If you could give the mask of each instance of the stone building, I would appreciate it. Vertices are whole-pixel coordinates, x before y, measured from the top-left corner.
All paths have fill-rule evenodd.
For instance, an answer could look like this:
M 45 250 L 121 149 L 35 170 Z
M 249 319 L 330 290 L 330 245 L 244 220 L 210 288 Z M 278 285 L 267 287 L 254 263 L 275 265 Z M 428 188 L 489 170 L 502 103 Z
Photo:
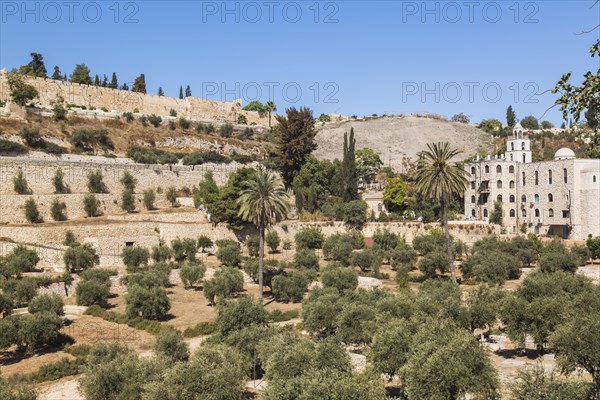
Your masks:
M 502 210 L 502 224 L 508 233 L 516 233 L 525 228 L 527 232 L 578 240 L 584 240 L 589 234 L 600 237 L 600 159 L 577 159 L 572 149 L 562 148 L 555 153 L 553 161 L 532 162 L 530 142 L 521 125 L 517 124 L 513 130 L 513 136 L 507 140 L 507 151 L 501 156 L 488 156 L 465 165 L 468 174 L 469 184 L 465 192 L 465 214 L 467 219 L 489 221 L 496 203 L 500 203 Z

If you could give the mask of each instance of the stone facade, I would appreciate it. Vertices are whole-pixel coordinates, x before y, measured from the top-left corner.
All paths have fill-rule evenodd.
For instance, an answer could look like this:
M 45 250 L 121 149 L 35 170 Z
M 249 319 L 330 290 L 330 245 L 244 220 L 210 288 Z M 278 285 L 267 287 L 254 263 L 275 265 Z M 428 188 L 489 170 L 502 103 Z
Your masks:
M 73 104 L 89 108 L 94 107 L 98 110 L 105 108 L 112 111 L 116 111 L 118 116 L 124 112 L 133 112 L 137 109 L 140 114 L 153 114 L 161 116 L 169 116 L 171 108 L 177 112 L 178 117 L 183 117 L 194 120 L 211 120 L 236 122 L 239 115 L 246 115 L 248 124 L 255 123 L 259 125 L 268 126 L 268 116 L 262 116 L 255 112 L 242 111 L 242 101 L 225 102 L 191 97 L 180 99 L 170 97 L 138 93 L 122 90 L 80 84 L 64 81 L 43 78 L 25 77 L 26 81 L 38 90 L 39 96 L 33 101 L 40 107 L 53 107 L 61 97 L 68 104 Z M 6 70 L 1 70 L 0 75 L 0 100 L 5 101 L 10 100 L 10 93 L 6 77 Z
M 530 141 L 518 124 L 514 129 L 512 138 L 507 140 L 507 150 L 505 155 L 477 160 L 465 166 L 470 182 L 465 194 L 465 214 L 469 219 L 489 221 L 495 202 L 502 202 L 503 226 L 511 233 L 517 233 L 523 225 L 529 232 L 583 241 L 589 234 L 600 236 L 600 159 L 576 159 L 574 153 L 568 149 L 561 149 L 557 152 L 553 161 L 531 162 Z

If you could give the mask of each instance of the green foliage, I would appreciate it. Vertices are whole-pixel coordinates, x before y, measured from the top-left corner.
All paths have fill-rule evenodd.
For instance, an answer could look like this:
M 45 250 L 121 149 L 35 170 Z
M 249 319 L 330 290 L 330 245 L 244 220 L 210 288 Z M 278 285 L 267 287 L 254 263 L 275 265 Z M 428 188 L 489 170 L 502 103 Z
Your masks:
M 460 114 L 455 114 L 451 119 L 451 121 L 456 122 L 467 124 L 470 122 L 470 118 L 466 115 L 463 113 L 458 113 Z
M 293 189 L 297 197 L 296 206 L 299 211 L 305 210 L 309 212 L 313 212 L 323 207 L 329 197 L 337 193 L 339 189 L 339 178 L 341 166 L 339 161 L 332 162 L 327 160 L 320 161 L 313 156 L 308 156 L 305 162 L 296 176 L 293 181 Z M 336 212 L 334 211 L 332 215 L 335 219 Z
M 273 253 L 277 253 L 281 242 L 280 238 L 276 230 L 270 230 L 266 235 L 265 240 L 267 245 L 270 249 L 272 254 Z
M 90 69 L 84 64 L 77 64 L 70 78 L 72 83 L 77 83 L 87 85 L 92 85 L 92 79 L 90 76 Z
M 52 179 L 52 183 L 54 188 L 54 193 L 57 194 L 66 194 L 70 192 L 70 190 L 68 186 L 64 181 L 64 173 L 61 168 L 57 168 L 54 175 Z
M 99 209 L 100 205 L 100 201 L 96 197 L 94 194 L 87 194 L 83 200 L 83 205 L 84 211 L 87 217 L 95 217 L 101 215 L 101 213 Z
M 286 187 L 290 187 L 295 177 L 301 169 L 307 158 L 317 147 L 315 139 L 316 131 L 314 125 L 315 123 L 311 109 L 305 108 L 301 108 L 298 110 L 293 107 L 286 110 L 286 116 L 276 116 L 278 124 L 276 131 L 278 142 L 278 164 L 284 180 Z
M 573 253 L 557 239 L 547 245 L 544 249 L 540 257 L 539 264 L 540 270 L 547 273 L 559 271 L 571 272 L 574 273 L 577 269 L 579 265 L 579 257 Z
M 24 210 L 25 216 L 28 222 L 33 223 L 39 223 L 43 222 L 41 215 L 38 210 L 37 205 L 37 204 L 33 198 L 29 198 L 25 203 L 25 208 Z
M 358 284 L 358 274 L 352 268 L 329 266 L 324 269 L 321 275 L 321 281 L 324 288 L 334 288 L 341 292 L 348 290 L 355 290 Z
M 306 226 L 301 229 L 297 232 L 295 236 L 295 240 L 296 246 L 298 250 L 303 249 L 320 249 L 322 246 L 324 241 L 324 237 L 320 227 L 310 226 Z
M 238 242 L 231 240 L 221 240 L 217 242 L 218 249 L 216 255 L 222 265 L 229 267 L 233 267 L 238 268 L 241 264 L 241 252 L 240 245 Z
M 359 267 L 362 272 L 370 270 L 378 271 L 381 265 L 382 259 L 378 252 L 376 252 L 369 248 L 366 249 L 352 252 L 350 259 L 350 263 L 351 265 Z
M 67 217 L 65 213 L 66 208 L 66 204 L 65 203 L 60 201 L 58 197 L 54 198 L 51 204 L 50 213 L 51 211 L 51 217 L 56 221 L 63 221 L 67 219 Z
M 19 155 L 24 154 L 28 152 L 28 148 L 22 145 L 23 144 L 18 143 L 5 139 L 0 139 L 0 154 L 5 155 L 12 155 L 10 154 Z
M 503 202 L 497 201 L 495 202 L 494 203 L 494 207 L 491 213 L 489 218 L 490 222 L 491 223 L 499 225 L 502 225 L 503 218 L 502 203 Z
M 418 266 L 422 273 L 428 278 L 434 278 L 437 272 L 444 273 L 448 271 L 448 258 L 446 254 L 442 251 L 437 250 L 430 253 L 426 254 L 423 258 L 419 260 Z
M 199 323 L 192 327 L 189 327 L 184 330 L 183 335 L 186 338 L 190 338 L 199 336 L 210 335 L 217 331 L 217 327 L 215 321 L 206 322 L 204 321 Z
M 16 174 L 13 178 L 13 187 L 15 192 L 22 195 L 25 194 L 31 194 L 32 192 L 28 185 L 27 181 L 23 174 L 23 172 L 21 168 L 19 168 Z
M 171 205 L 171 207 L 178 207 L 179 205 L 177 199 L 177 193 L 174 187 L 169 187 L 166 192 L 165 196 L 167 200 Z
M 30 278 L 25 278 L 16 280 L 12 279 L 4 282 L 3 288 L 3 293 L 6 297 L 8 299 L 12 300 L 12 304 L 9 308 L 11 309 L 15 307 L 22 307 L 27 305 L 29 301 L 35 297 L 37 293 L 38 286 L 36 281 Z
M 197 250 L 196 240 L 190 238 L 186 238 L 182 239 L 178 238 L 171 242 L 172 255 L 175 261 L 182 262 L 187 261 L 192 262 L 196 260 L 196 256 Z
M 174 362 L 178 362 L 187 361 L 189 357 L 189 349 L 187 344 L 183 340 L 182 334 L 176 330 L 163 330 L 158 336 L 153 346 L 153 351 L 159 356 L 163 356 Z
M 207 251 L 205 250 L 213 246 L 213 242 L 209 237 L 205 235 L 200 235 L 197 242 L 197 247 L 200 248 L 203 253 Z
M 587 400 L 591 398 L 587 384 L 580 382 L 572 382 L 558 376 L 556 372 L 552 371 L 548 372 L 539 364 L 533 367 L 519 371 L 517 380 L 511 386 L 512 399 L 517 400 L 525 399 L 528 400 Z
M 220 303 L 217 308 L 217 317 L 216 322 L 218 331 L 221 336 L 225 337 L 234 332 L 244 328 L 256 325 L 266 325 L 268 318 L 268 314 L 261 303 L 255 302 L 252 297 L 247 296 L 243 296 L 236 300 L 226 300 Z
M 90 193 L 108 193 L 108 189 L 103 181 L 103 175 L 100 169 L 88 172 L 88 182 L 87 186 Z
M 40 313 L 41 312 L 48 312 L 53 313 L 59 316 L 64 315 L 62 298 L 53 292 L 52 294 L 40 294 L 31 299 L 28 305 L 28 310 L 30 314 Z
M 355 146 L 356 142 L 354 138 L 354 129 L 351 128 L 349 137 L 346 132 L 344 135 L 343 156 L 340 174 L 340 179 L 339 183 L 340 185 L 338 194 L 342 199 L 344 203 L 350 202 L 358 199 L 358 178 L 356 166 L 355 151 Z
M 171 249 L 168 246 L 161 242 L 158 246 L 154 246 L 152 249 L 151 255 L 152 259 L 156 262 L 165 262 L 171 259 L 172 255 Z
M 40 312 L 33 314 L 16 315 L 0 320 L 0 329 L 3 333 L 3 337 L 0 340 L 0 348 L 4 349 L 16 344 L 19 350 L 33 351 L 41 349 L 46 346 L 57 342 L 61 336 L 60 331 L 63 325 L 63 321 L 59 316 L 52 312 Z
M 416 324 L 412 321 L 404 319 L 392 319 L 387 321 L 378 327 L 376 332 L 373 336 L 369 355 L 369 359 L 372 363 L 374 368 L 377 372 L 391 376 L 396 375 L 401 368 L 408 362 L 412 344 L 412 340 L 417 328 Z
M 483 130 L 488 133 L 492 133 L 500 131 L 502 128 L 502 123 L 499 121 L 495 119 L 488 119 L 486 120 L 482 120 L 479 125 L 478 128 Z
M 224 123 L 219 129 L 219 133 L 221 137 L 227 138 L 231 137 L 231 136 L 233 132 L 233 125 L 232 125 L 228 123 Z
M 408 188 L 402 177 L 395 177 L 387 180 L 383 195 L 383 203 L 388 211 L 398 213 L 403 213 L 408 208 Z
M 110 289 L 111 285 L 110 278 L 110 272 L 105 270 L 88 269 L 81 274 L 81 279 L 76 288 L 76 300 L 78 305 L 87 306 L 97 305 L 100 306 L 104 306 L 108 303 L 106 301 L 110 294 Z
M 361 228 L 366 223 L 367 217 L 367 212 L 368 206 L 365 201 L 359 200 L 353 200 L 346 203 L 342 204 L 339 211 L 341 215 L 341 219 L 349 226 L 355 228 Z
M 185 287 L 194 287 L 194 284 L 202 280 L 206 271 L 205 263 L 199 262 L 191 263 L 185 265 L 180 268 L 180 277 Z
M 295 253 L 292 261 L 294 268 L 299 270 L 318 271 L 319 267 L 319 259 L 314 250 L 304 249 L 300 249 Z
M 32 52 L 31 54 L 32 60 L 28 64 L 24 65 L 19 68 L 19 72 L 20 74 L 34 77 L 47 78 L 47 71 L 43 59 L 43 55 L 39 53 Z
M 462 264 L 461 269 L 465 278 L 473 278 L 480 282 L 484 282 L 489 284 L 502 285 L 507 279 L 517 279 L 521 276 L 520 265 L 521 263 L 517 257 L 511 254 L 497 250 L 491 250 L 485 249 L 484 251 L 478 250 Z
M 467 305 L 469 312 L 470 327 L 472 332 L 476 329 L 489 329 L 497 320 L 503 296 L 503 292 L 499 289 L 495 288 L 491 288 L 484 284 L 479 286 L 474 290 L 469 292 L 467 299 Z
M 373 150 L 369 148 L 362 148 L 355 151 L 356 158 L 356 163 L 357 177 L 361 182 L 371 183 L 375 178 L 375 176 L 383 165 L 379 154 Z
M 72 272 L 78 272 L 90 268 L 99 263 L 99 257 L 96 253 L 96 251 L 91 244 L 88 243 L 84 244 L 77 244 L 70 247 L 64 252 L 63 260 L 68 270 Z
M 156 195 L 153 189 L 148 189 L 143 192 L 143 201 L 144 205 L 147 210 L 151 210 L 155 209 L 154 203 L 156 198 Z
M 371 305 L 363 304 L 358 304 L 358 302 L 352 302 L 344 307 L 341 312 L 337 317 L 337 324 L 336 337 L 343 342 L 347 344 L 366 344 L 370 343 L 373 333 L 373 322 L 375 318 L 375 310 Z
M 245 244 L 248 250 L 248 253 L 250 257 L 258 257 L 259 255 L 259 245 L 260 237 L 257 235 L 251 235 L 247 237 Z
M 161 150 L 157 149 L 148 149 L 140 147 L 130 147 L 127 151 L 127 156 L 137 163 L 148 164 L 177 164 L 182 155 Z
M 278 301 L 286 303 L 291 302 L 295 303 L 301 301 L 304 295 L 308 290 L 309 278 L 308 274 L 303 271 L 293 271 L 289 274 L 275 276 L 272 280 L 272 291 L 275 298 Z
M 347 234 L 341 234 L 337 233 L 330 236 L 326 239 L 323 245 L 323 254 L 326 259 L 338 262 L 343 265 L 346 266 L 350 265 L 352 252 L 353 248 L 352 243 L 349 239 Z
M 133 213 L 135 210 L 135 197 L 133 191 L 128 189 L 124 189 L 122 192 L 121 199 L 121 208 L 128 213 Z
M 9 89 L 10 97 L 14 103 L 20 106 L 24 106 L 32 100 L 37 97 L 39 93 L 35 87 L 26 83 L 25 82 L 22 76 L 15 72 L 16 71 L 12 71 L 7 74 L 7 80 Z
M 134 191 L 137 183 L 137 179 L 128 171 L 125 171 L 123 175 L 120 180 L 120 183 L 123 185 L 124 189 Z
M 104 151 L 114 150 L 114 144 L 109 136 L 107 131 L 103 129 L 78 129 L 73 134 L 70 139 L 71 144 L 77 152 L 92 153 L 98 147 Z
M 128 286 L 128 292 L 125 296 L 126 304 L 126 313 L 129 319 L 138 317 L 151 320 L 158 320 L 165 317 L 171 306 L 170 300 L 165 289 L 160 287 L 144 287 L 137 285 Z
M 536 130 L 539 129 L 539 124 L 537 118 L 531 115 L 524 117 L 521 121 L 521 125 L 522 125 L 524 129 Z
M 235 294 L 242 291 L 244 282 L 242 273 L 237 269 L 228 267 L 224 267 L 216 271 L 212 279 L 205 282 L 203 291 L 205 296 L 210 303 L 214 305 L 216 297 L 223 298 L 231 297 Z
M 586 246 L 588 247 L 592 260 L 596 259 L 600 259 L 600 236 L 596 237 L 592 237 L 590 234 L 588 238 L 586 241 Z
M 20 244 L 15 247 L 5 256 L 0 256 L 0 274 L 6 278 L 4 279 L 20 278 L 22 273 L 33 271 L 40 259 L 36 251 L 28 248 L 25 246 Z
M 122 251 L 121 256 L 126 267 L 128 272 L 134 272 L 139 269 L 143 266 L 147 266 L 150 255 L 148 249 L 144 247 L 140 246 L 125 246 Z
M 512 107 L 512 105 L 509 105 L 508 109 L 507 107 L 506 115 L 507 125 L 511 128 L 513 128 L 516 124 L 516 115 Z

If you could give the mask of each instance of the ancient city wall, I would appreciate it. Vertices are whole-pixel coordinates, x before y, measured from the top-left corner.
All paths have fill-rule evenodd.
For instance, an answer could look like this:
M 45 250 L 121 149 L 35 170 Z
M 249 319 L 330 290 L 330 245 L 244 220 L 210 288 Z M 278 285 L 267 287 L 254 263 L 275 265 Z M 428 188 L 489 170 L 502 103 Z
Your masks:
M 140 114 L 155 114 L 161 116 L 168 116 L 171 109 L 177 111 L 178 116 L 190 119 L 218 120 L 236 122 L 239 115 L 245 115 L 249 123 L 268 126 L 268 116 L 261 117 L 257 112 L 242 111 L 241 101 L 226 102 L 190 97 L 183 99 L 148 94 L 144 94 L 121 90 L 43 78 L 26 77 L 26 81 L 38 90 L 39 96 L 33 101 L 41 106 L 50 107 L 57 103 L 61 97 L 68 104 L 73 104 L 89 108 L 94 107 L 99 110 L 103 108 L 120 113 L 138 110 Z M 10 99 L 10 93 L 4 70 L 0 74 L 0 100 L 6 101 Z

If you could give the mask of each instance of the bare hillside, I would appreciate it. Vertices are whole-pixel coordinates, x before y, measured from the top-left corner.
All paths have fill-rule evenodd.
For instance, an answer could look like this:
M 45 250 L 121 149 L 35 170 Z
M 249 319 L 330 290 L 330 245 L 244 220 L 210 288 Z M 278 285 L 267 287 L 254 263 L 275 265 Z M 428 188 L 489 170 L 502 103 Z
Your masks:
M 460 123 L 455 123 L 437 119 L 409 116 L 395 116 L 361 120 L 354 120 L 337 123 L 329 123 L 319 128 L 317 136 L 318 148 L 314 155 L 321 159 L 327 159 L 342 158 L 343 140 L 344 132 L 349 132 L 353 126 L 355 132 L 356 148 L 369 147 L 379 152 L 385 165 L 391 162 L 391 166 L 398 170 L 402 170 L 404 164 L 415 161 L 417 153 L 426 148 L 427 143 L 448 141 L 454 147 L 462 150 L 461 158 L 466 158 L 480 151 L 493 149 L 493 142 L 490 135 L 472 126 Z

